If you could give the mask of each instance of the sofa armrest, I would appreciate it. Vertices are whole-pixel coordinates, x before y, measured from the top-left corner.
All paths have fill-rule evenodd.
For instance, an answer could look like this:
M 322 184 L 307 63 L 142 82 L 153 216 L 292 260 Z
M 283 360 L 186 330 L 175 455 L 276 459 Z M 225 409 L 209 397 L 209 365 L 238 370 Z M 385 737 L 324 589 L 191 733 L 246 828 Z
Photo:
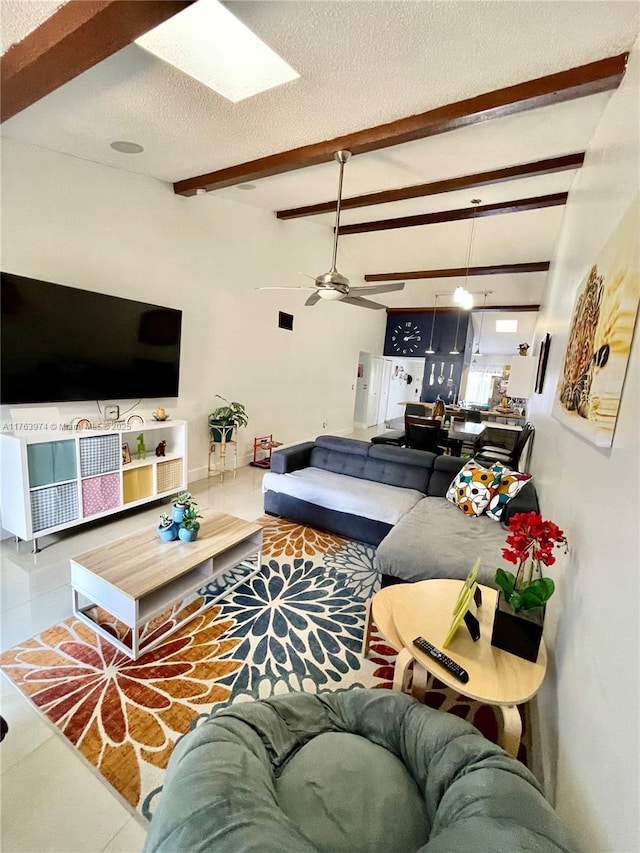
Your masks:
M 289 473 L 293 471 L 308 467 L 310 463 L 311 450 L 315 447 L 315 442 L 304 442 L 290 447 L 278 449 L 272 453 L 271 460 L 271 471 L 280 474 Z

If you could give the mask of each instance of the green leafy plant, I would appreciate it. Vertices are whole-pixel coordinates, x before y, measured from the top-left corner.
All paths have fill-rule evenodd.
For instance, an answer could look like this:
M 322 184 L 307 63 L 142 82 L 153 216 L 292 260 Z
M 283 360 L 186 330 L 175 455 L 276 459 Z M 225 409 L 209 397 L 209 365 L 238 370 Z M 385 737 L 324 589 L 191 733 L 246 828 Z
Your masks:
M 234 401 L 230 402 L 225 398 L 220 395 L 216 395 L 217 398 L 223 400 L 226 405 L 219 407 L 208 415 L 209 426 L 232 426 L 234 425 L 238 427 L 247 426 L 248 422 L 248 417 L 244 405 Z
M 504 594 L 505 599 L 514 611 L 535 609 L 543 606 L 555 592 L 554 580 L 542 576 L 541 564 L 548 566 L 555 563 L 554 548 L 558 546 L 564 546 L 566 554 L 567 541 L 563 531 L 553 522 L 543 520 L 540 514 L 534 512 L 513 514 L 509 522 L 509 536 L 505 539 L 509 548 L 502 548 L 503 557 L 510 562 L 518 565 L 517 575 L 500 568 L 496 571 L 495 581 Z
M 197 520 L 203 516 L 198 513 L 197 503 L 192 502 L 185 512 L 179 526 L 184 529 L 192 531 L 198 531 L 200 527 L 200 522 Z
M 174 500 L 174 504 L 178 506 L 184 507 L 188 507 L 194 503 L 191 493 L 187 491 L 179 491 Z
M 166 528 L 170 527 L 174 523 L 171 517 L 166 513 L 162 513 L 160 516 L 160 521 L 159 528 Z

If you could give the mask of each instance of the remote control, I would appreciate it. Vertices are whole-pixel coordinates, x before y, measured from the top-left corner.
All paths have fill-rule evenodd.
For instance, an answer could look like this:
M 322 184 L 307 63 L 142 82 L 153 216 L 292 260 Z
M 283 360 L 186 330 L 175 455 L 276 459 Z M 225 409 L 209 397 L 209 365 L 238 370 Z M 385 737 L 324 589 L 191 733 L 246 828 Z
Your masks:
M 469 673 L 438 649 L 422 637 L 418 637 L 412 642 L 415 646 L 428 655 L 449 671 L 452 675 L 463 683 L 469 682 Z

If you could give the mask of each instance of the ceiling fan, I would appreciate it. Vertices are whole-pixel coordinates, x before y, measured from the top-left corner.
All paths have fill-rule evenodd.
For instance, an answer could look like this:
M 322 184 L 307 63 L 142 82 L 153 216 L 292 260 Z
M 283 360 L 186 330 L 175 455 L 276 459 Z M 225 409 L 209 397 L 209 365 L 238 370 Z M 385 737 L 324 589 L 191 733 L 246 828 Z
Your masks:
M 351 156 L 351 152 L 347 150 L 339 150 L 333 156 L 340 166 L 338 193 L 334 234 L 333 256 L 331 269 L 315 278 L 315 287 L 302 287 L 298 288 L 284 287 L 264 287 L 258 289 L 303 289 L 316 291 L 305 301 L 305 306 L 313 306 L 322 299 L 333 301 L 340 301 L 361 307 L 378 310 L 386 308 L 383 304 L 364 298 L 358 294 L 375 294 L 403 290 L 404 282 L 393 283 L 374 286 L 351 286 L 347 277 L 338 272 L 336 267 L 344 167 Z

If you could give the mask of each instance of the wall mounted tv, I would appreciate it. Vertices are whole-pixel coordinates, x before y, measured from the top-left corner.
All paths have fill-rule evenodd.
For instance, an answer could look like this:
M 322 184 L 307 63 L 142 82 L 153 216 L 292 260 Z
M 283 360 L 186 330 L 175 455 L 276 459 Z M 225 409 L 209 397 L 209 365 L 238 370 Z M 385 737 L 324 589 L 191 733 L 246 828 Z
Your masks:
M 1 272 L 0 403 L 9 404 L 171 397 L 178 396 L 180 344 L 182 311 Z

